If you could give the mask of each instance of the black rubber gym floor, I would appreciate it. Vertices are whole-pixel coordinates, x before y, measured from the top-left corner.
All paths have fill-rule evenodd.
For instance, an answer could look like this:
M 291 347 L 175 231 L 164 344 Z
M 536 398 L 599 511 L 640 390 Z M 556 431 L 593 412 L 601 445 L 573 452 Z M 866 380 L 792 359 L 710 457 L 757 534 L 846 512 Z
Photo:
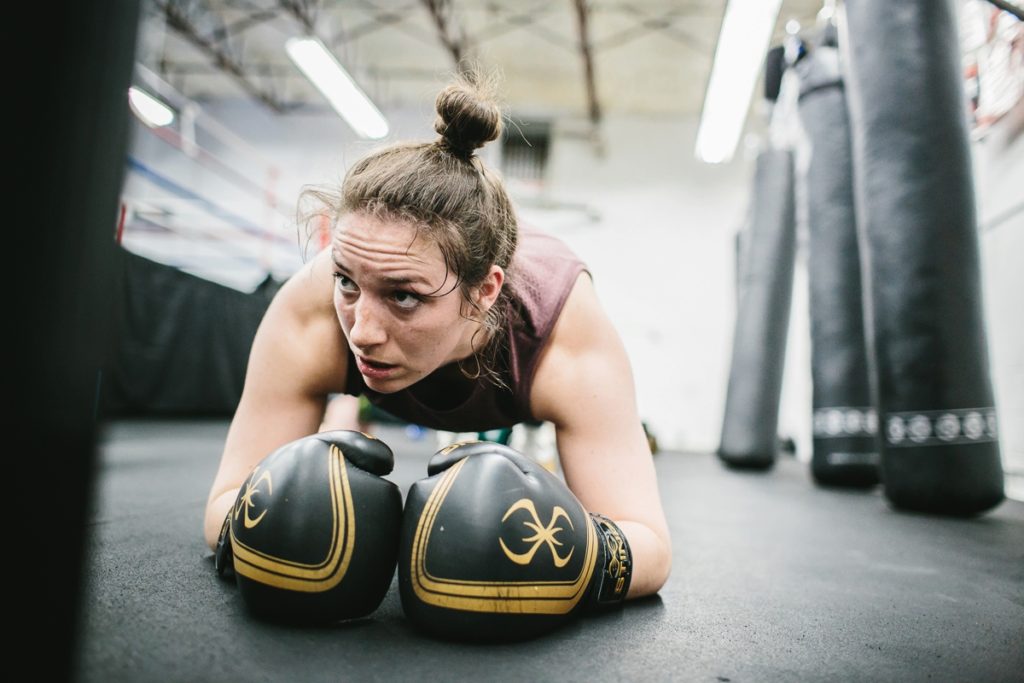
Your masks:
M 404 620 L 396 584 L 371 618 L 325 628 L 293 628 L 251 620 L 233 584 L 217 579 L 201 531 L 203 508 L 229 424 L 225 420 L 108 422 L 103 431 L 85 567 L 87 574 L 77 673 L 81 681 L 389 681 L 393 680 L 608 681 L 1024 681 L 1024 503 L 1008 501 L 980 519 L 959 520 L 893 512 L 877 489 L 866 494 L 816 488 L 802 464 L 785 458 L 769 473 L 740 473 L 724 469 L 713 455 L 661 452 L 655 458 L 674 545 L 674 572 L 658 597 L 628 603 L 622 613 L 579 620 L 546 637 L 524 643 L 490 646 L 455 644 L 423 637 Z M 404 489 L 423 476 L 434 438 L 414 441 L 392 426 L 376 432 L 397 452 L 396 471 L 390 478 Z

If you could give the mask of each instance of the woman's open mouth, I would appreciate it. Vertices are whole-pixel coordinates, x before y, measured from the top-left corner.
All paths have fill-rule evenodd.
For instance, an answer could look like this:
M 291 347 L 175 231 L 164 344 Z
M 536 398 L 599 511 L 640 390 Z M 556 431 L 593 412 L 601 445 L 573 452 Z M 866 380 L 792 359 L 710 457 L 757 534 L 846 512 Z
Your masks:
M 364 358 L 360 356 L 356 356 L 356 360 L 358 369 L 361 374 L 366 377 L 376 379 L 384 379 L 391 375 L 398 367 L 397 365 L 380 362 Z

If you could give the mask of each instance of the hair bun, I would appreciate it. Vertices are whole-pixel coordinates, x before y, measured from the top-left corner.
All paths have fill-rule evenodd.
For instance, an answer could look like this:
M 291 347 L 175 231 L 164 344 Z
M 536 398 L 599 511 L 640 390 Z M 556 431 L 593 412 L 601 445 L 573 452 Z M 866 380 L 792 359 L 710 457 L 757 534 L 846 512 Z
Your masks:
M 434 125 L 435 129 L 443 138 L 438 142 L 458 156 L 469 158 L 476 149 L 497 138 L 501 131 L 502 117 L 500 108 L 494 100 L 490 91 L 478 78 L 461 77 L 459 81 L 446 87 L 436 98 L 437 118 Z

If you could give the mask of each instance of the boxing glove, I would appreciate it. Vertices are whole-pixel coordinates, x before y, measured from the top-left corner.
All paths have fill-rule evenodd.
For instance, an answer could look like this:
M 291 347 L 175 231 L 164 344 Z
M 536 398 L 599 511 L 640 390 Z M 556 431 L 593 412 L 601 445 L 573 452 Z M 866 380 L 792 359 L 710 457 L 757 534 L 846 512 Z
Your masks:
M 266 457 L 250 472 L 225 520 L 215 552 L 215 567 L 222 576 L 233 574 L 246 606 L 259 616 L 292 622 L 321 623 L 365 616 L 379 607 L 394 575 L 402 510 L 401 494 L 397 486 L 381 477 L 393 468 L 393 453 L 384 442 L 355 431 L 338 430 L 315 434 L 286 444 Z
M 450 446 L 436 453 L 428 465 L 428 478 L 415 483 L 407 496 L 399 550 L 399 583 L 402 608 L 414 625 L 430 635 L 459 640 L 515 640 L 537 636 L 552 630 L 582 612 L 621 605 L 629 589 L 633 563 L 626 538 L 611 520 L 588 512 L 559 478 L 510 447 L 488 442 L 471 442 Z

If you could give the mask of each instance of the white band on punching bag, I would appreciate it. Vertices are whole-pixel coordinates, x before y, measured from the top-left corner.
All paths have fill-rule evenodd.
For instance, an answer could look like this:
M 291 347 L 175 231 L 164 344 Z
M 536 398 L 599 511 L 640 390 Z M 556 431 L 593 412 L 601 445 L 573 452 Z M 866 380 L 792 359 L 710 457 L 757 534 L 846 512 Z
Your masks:
M 995 408 L 979 408 L 935 411 L 923 411 L 886 414 L 885 443 L 890 448 L 902 448 L 920 446 L 951 445 L 979 443 L 998 443 L 998 434 Z

